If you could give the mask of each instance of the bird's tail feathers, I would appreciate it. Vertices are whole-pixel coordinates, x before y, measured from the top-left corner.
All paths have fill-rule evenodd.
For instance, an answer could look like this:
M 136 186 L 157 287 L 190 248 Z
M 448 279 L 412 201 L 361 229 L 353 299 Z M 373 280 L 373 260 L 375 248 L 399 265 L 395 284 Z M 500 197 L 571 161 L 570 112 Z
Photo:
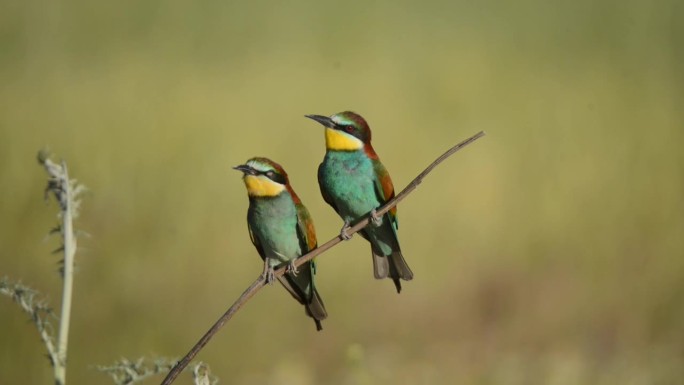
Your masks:
M 306 310 L 306 314 L 314 319 L 318 331 L 322 330 L 321 321 L 327 318 L 327 312 L 325 308 L 324 304 L 317 290 L 313 287 L 313 295 L 310 303 L 305 306 Z
M 372 247 L 372 253 L 374 273 L 374 277 L 377 279 L 383 279 L 388 277 L 390 272 L 389 259 L 377 251 Z
M 411 280 L 413 278 L 413 274 L 399 249 L 395 249 L 388 257 L 383 255 L 372 247 L 372 251 L 374 270 L 374 275 L 376 279 L 391 278 L 395 285 L 397 292 L 401 293 L 401 286 L 400 279 L 407 281 Z
M 295 278 L 286 273 L 285 275 L 278 278 L 281 283 L 293 297 L 305 307 L 305 311 L 308 316 L 314 319 L 318 331 L 322 330 L 321 321 L 327 317 L 327 312 L 320 296 L 316 288 L 312 285 L 313 294 L 311 300 L 307 302 L 305 293 L 297 283 L 297 279 L 305 279 L 306 271 L 301 271 L 299 276 Z M 311 278 L 310 275 L 308 281 L 311 282 Z

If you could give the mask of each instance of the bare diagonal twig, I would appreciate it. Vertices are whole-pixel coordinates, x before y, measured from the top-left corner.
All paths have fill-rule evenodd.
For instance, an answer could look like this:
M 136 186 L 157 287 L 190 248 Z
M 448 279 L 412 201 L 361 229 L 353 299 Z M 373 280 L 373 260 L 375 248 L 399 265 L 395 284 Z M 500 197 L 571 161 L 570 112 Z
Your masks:
M 170 385 L 179 374 L 226 322 L 228 322 L 236 312 L 264 286 L 265 282 L 264 276 L 260 275 L 242 294 L 235 302 L 204 335 L 200 339 L 186 355 L 183 359 L 176 364 L 160 385 Z M 430 172 L 447 158 L 471 143 L 485 135 L 485 131 L 480 132 L 452 147 L 434 161 L 397 195 L 376 211 L 377 215 L 383 215 L 395 206 L 416 188 Z M 298 267 L 343 241 L 340 235 L 336 237 L 299 258 L 295 262 L 295 266 Z M 361 230 L 370 223 L 370 215 L 366 215 L 347 230 L 347 235 L 352 235 Z M 280 278 L 285 272 L 286 266 L 275 271 L 275 276 Z

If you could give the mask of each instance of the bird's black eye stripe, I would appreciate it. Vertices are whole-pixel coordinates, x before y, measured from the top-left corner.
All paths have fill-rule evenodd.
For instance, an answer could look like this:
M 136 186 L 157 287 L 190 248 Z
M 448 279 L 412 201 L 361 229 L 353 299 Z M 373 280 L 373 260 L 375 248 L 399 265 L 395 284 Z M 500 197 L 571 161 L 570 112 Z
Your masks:
M 275 182 L 281 184 L 286 184 L 286 182 L 284 176 L 271 170 L 267 171 L 260 171 L 259 174 L 265 176 Z
M 353 125 L 349 124 L 350 125 L 336 125 L 336 129 L 347 133 L 355 137 L 359 137 L 358 136 Z

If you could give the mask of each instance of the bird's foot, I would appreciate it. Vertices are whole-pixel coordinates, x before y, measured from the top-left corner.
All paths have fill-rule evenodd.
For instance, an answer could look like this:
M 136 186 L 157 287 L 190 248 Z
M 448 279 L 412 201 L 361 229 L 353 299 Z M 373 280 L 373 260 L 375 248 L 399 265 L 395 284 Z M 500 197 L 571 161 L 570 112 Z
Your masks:
M 269 267 L 266 274 L 266 283 L 270 284 L 268 285 L 273 285 L 275 281 L 275 273 L 273 268 L 271 267 Z
M 262 273 L 262 277 L 265 281 L 268 284 L 273 285 L 273 284 L 275 280 L 275 274 L 274 270 L 272 266 L 270 266 L 269 260 L 267 257 L 264 261 L 264 269 Z
M 373 225 L 373 226 L 378 227 L 381 225 L 382 225 L 382 216 L 378 215 L 376 210 L 375 208 L 370 211 L 370 220 Z
M 340 231 L 340 238 L 345 241 L 350 240 L 352 237 L 352 235 L 348 234 L 348 230 L 350 227 L 350 222 L 347 220 L 345 220 L 344 224 Z
M 295 264 L 295 260 L 291 260 L 289 264 L 287 266 L 285 272 L 290 274 L 296 277 L 297 276 L 299 272 Z

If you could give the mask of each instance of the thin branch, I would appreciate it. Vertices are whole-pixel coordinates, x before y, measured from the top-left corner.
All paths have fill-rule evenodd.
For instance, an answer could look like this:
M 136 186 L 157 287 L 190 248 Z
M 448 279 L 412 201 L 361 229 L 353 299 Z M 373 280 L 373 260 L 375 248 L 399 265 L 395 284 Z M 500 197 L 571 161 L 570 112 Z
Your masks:
M 179 374 L 226 322 L 228 322 L 237 311 L 265 285 L 265 277 L 261 274 L 242 294 L 235 302 L 201 338 L 186 355 L 183 359 L 176 364 L 160 385 L 170 385 Z M 376 211 L 377 215 L 383 215 L 395 206 L 416 188 L 431 171 L 448 157 L 485 135 L 485 131 L 481 131 L 471 137 L 452 147 L 434 161 L 397 195 Z M 299 258 L 295 262 L 295 266 L 298 267 L 343 241 L 340 235 L 336 237 Z M 347 235 L 352 235 L 361 230 L 370 223 L 370 215 L 367 215 L 347 230 Z M 275 271 L 275 277 L 280 277 L 285 273 L 286 267 L 282 267 Z

